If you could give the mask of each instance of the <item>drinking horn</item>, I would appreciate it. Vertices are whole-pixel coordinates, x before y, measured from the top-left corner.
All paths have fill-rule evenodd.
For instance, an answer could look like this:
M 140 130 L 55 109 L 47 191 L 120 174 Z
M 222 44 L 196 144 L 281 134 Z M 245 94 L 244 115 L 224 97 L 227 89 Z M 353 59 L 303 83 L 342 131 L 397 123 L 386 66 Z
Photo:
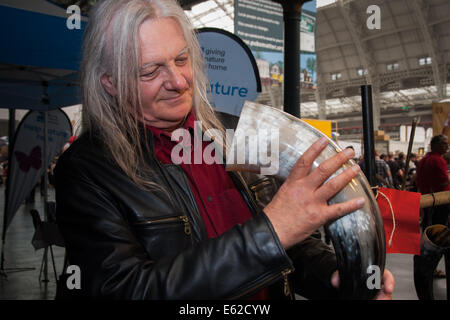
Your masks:
M 330 200 L 328 204 L 341 203 L 353 198 L 362 197 L 366 199 L 364 207 L 334 221 L 329 223 L 325 227 L 331 238 L 336 256 L 340 280 L 339 295 L 341 299 L 372 299 L 380 288 L 380 282 L 385 268 L 385 241 L 384 226 L 378 206 L 366 177 L 362 172 Z M 286 180 L 293 166 L 306 150 L 317 140 L 326 135 L 305 122 L 278 109 L 246 101 L 243 107 L 236 130 L 227 150 L 227 163 L 226 170 L 231 171 L 246 171 L 274 177 L 282 181 Z M 330 139 L 328 145 L 314 162 L 312 170 L 319 166 L 323 161 L 330 158 L 342 150 L 338 145 Z M 350 160 L 333 175 L 329 179 L 341 173 L 344 169 L 354 165 L 354 161 Z
M 420 255 L 414 255 L 414 283 L 417 295 L 420 300 L 434 300 L 433 284 L 434 272 L 444 254 L 446 268 L 447 290 L 447 300 L 450 300 L 450 277 L 448 274 L 450 271 L 450 229 L 444 225 L 436 224 L 427 227 L 424 231 L 421 238 Z

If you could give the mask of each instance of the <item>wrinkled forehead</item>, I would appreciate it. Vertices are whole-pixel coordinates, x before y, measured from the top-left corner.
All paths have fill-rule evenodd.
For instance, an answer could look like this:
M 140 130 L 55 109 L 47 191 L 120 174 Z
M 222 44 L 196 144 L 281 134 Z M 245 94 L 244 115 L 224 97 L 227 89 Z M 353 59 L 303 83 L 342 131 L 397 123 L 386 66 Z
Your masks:
M 174 58 L 185 52 L 189 52 L 187 43 L 182 30 L 178 22 L 172 18 L 161 18 L 148 20 L 141 24 L 139 32 L 139 46 L 141 62 L 142 64 L 160 62 Z

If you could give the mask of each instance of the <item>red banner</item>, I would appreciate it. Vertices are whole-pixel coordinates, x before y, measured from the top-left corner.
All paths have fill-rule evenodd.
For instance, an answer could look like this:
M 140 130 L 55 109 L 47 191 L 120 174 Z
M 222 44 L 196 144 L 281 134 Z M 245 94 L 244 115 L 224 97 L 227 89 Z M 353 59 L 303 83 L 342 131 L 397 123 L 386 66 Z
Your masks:
M 399 253 L 420 255 L 420 235 L 421 235 L 419 222 L 420 208 L 420 200 L 421 194 L 419 193 L 396 190 L 397 189 L 379 188 L 378 191 L 377 200 L 384 223 L 386 239 L 386 253 Z

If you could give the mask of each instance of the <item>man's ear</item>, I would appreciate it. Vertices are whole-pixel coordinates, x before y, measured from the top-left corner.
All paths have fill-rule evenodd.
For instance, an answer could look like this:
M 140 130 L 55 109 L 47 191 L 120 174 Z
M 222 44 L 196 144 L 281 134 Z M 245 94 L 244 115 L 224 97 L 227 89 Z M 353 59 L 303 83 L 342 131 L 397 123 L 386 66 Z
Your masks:
M 111 77 L 105 74 L 101 76 L 101 82 L 106 91 L 112 96 L 116 96 L 117 95 L 117 91 L 115 87 L 112 83 L 111 81 Z

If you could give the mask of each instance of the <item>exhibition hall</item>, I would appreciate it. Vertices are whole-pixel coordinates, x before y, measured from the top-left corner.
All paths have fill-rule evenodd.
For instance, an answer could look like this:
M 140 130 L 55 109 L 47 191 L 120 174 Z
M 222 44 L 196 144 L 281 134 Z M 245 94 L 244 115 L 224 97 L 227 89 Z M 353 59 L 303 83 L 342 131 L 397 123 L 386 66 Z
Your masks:
M 283 300 L 282 307 L 314 300 L 448 300 L 450 296 L 450 149 L 450 0 L 0 0 L 0 171 L 1 245 L 0 300 L 177 300 L 173 315 L 207 317 L 276 315 L 279 311 L 271 300 Z M 240 302 L 223 305 L 221 301 L 232 299 Z

